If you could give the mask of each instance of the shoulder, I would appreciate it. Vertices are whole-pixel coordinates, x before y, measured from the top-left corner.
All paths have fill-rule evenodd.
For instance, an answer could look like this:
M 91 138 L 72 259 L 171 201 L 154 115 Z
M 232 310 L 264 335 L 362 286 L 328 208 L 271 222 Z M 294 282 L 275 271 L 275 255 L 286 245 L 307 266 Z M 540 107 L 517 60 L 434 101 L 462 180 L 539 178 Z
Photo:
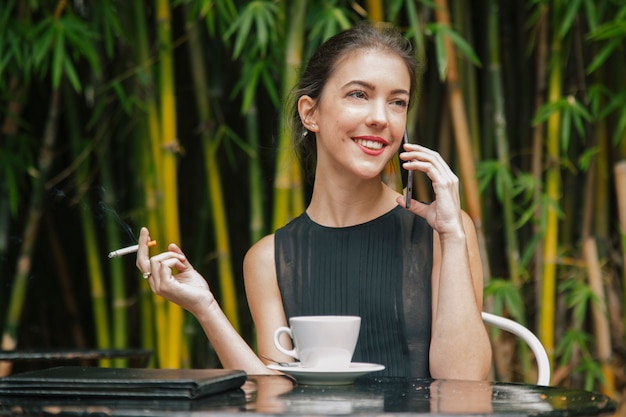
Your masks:
M 244 269 L 251 267 L 255 268 L 273 266 L 274 264 L 274 240 L 275 236 L 274 234 L 270 234 L 257 241 L 247 252 L 244 259 Z

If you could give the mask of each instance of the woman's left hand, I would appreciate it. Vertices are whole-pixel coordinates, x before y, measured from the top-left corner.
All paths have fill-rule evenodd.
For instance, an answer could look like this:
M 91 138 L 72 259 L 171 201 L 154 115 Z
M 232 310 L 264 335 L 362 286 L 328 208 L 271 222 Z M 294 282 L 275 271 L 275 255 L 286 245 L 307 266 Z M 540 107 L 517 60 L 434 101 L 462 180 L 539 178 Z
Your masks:
M 432 203 L 426 204 L 412 199 L 409 210 L 426 219 L 430 226 L 442 237 L 447 234 L 463 232 L 463 225 L 459 189 L 459 180 L 438 152 L 416 144 L 404 144 L 404 151 L 400 155 L 400 159 L 404 161 L 402 165 L 404 169 L 424 172 L 432 182 L 435 198 Z M 405 197 L 401 196 L 397 200 L 399 204 L 405 205 Z

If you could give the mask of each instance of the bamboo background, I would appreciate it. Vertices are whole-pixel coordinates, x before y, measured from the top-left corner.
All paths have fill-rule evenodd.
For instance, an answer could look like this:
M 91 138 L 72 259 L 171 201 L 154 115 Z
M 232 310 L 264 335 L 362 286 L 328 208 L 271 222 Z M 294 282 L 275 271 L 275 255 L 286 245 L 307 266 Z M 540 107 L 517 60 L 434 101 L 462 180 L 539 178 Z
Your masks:
M 136 242 L 139 227 L 147 225 L 162 251 L 169 242 L 179 242 L 196 268 L 204 274 L 229 318 L 251 344 L 255 339 L 241 280 L 241 263 L 248 246 L 304 210 L 310 187 L 294 157 L 283 112 L 302 63 L 324 39 L 362 19 L 393 21 L 413 43 L 424 69 L 419 98 L 407 120 L 411 140 L 438 150 L 461 177 L 464 206 L 476 224 L 485 266 L 485 310 L 514 318 L 536 332 L 548 350 L 553 366 L 553 384 L 600 390 L 619 399 L 624 386 L 626 270 L 626 81 L 625 74 L 626 4 L 611 0 L 450 1 L 446 0 L 289 1 L 265 0 L 99 0 L 6 0 L 0 11 L 0 318 L 2 349 L 81 347 L 119 348 L 144 347 L 154 350 L 151 367 L 219 366 L 200 328 L 183 310 L 153 295 L 134 266 L 133 256 L 108 260 L 108 251 Z M 530 352 L 505 334 L 495 334 L 494 379 L 534 381 L 534 362 Z M 416 197 L 426 201 L 432 198 L 427 179 L 415 178 Z M 392 167 L 387 180 L 399 188 L 397 168 Z M 11 364 L 2 363 L 0 373 L 11 373 Z

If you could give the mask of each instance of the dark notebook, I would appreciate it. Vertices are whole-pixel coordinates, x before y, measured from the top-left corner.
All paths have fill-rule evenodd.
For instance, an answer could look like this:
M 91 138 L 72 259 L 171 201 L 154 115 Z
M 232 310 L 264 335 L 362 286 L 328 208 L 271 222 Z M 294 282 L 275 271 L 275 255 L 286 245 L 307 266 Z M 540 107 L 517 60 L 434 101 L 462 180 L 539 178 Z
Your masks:
M 246 379 L 246 373 L 239 370 L 209 369 L 157 369 L 135 368 L 107 368 L 64 366 L 0 377 L 0 396 L 47 396 L 149 398 L 177 398 L 192 399 L 241 387 Z

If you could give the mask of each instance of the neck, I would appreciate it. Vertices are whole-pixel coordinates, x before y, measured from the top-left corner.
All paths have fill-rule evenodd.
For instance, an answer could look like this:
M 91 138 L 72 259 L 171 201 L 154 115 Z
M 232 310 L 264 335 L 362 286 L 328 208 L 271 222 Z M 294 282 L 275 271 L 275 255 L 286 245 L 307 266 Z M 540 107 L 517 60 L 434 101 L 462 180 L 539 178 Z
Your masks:
M 308 216 L 317 223 L 329 227 L 346 227 L 364 223 L 382 215 L 394 208 L 398 204 L 394 201 L 397 194 L 378 179 L 374 179 L 353 181 L 349 184 L 335 182 L 320 185 L 316 179 L 314 186 L 311 201 L 307 209 Z

